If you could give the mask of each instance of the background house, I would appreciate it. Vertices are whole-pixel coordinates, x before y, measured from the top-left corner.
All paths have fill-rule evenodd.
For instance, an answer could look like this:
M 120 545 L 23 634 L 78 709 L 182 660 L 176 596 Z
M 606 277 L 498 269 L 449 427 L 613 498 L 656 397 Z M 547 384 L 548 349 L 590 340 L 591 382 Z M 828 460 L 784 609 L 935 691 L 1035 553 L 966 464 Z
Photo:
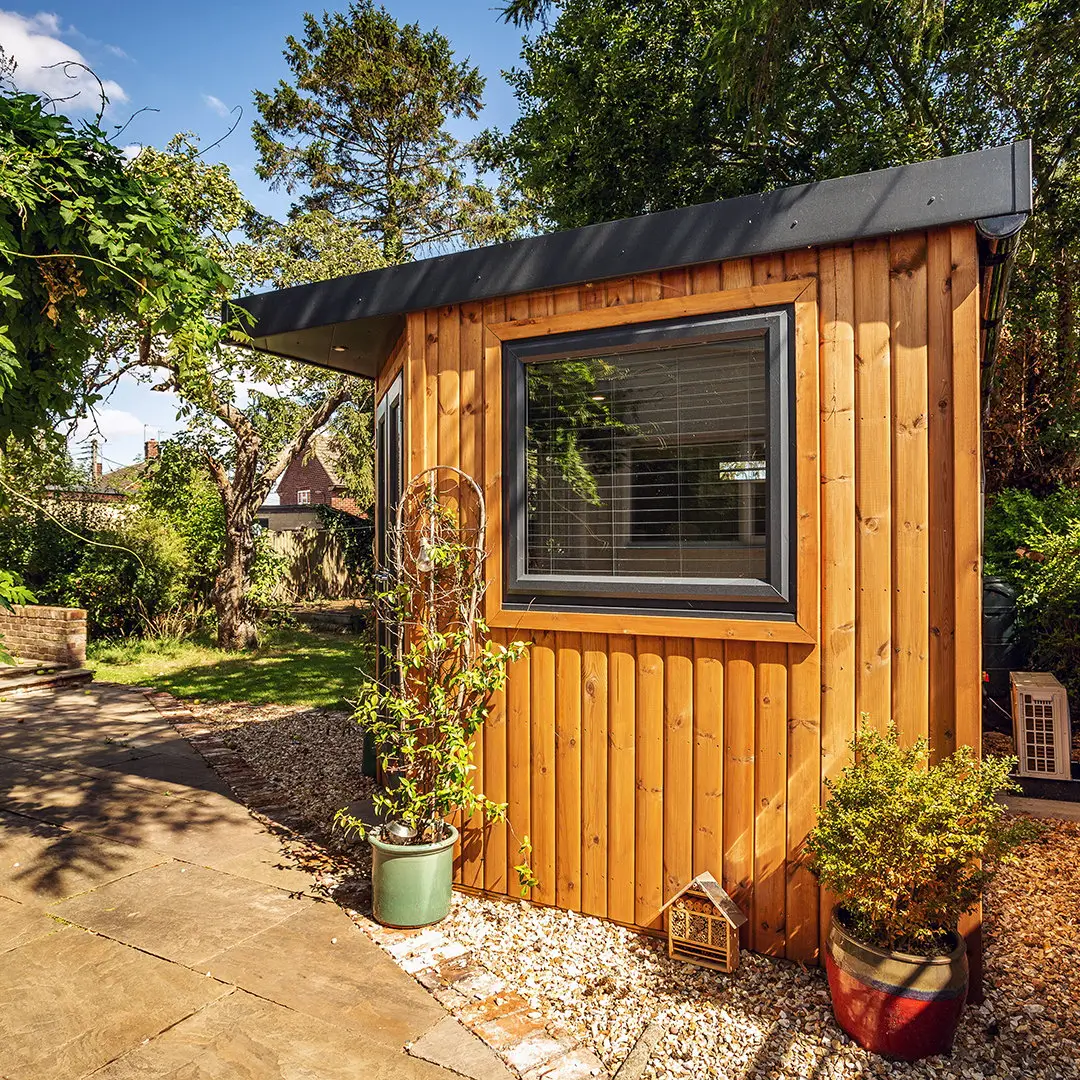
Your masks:
M 320 523 L 315 506 L 327 505 L 358 517 L 365 516 L 355 500 L 348 496 L 338 470 L 338 455 L 330 436 L 320 434 L 306 454 L 294 460 L 284 472 L 277 486 L 278 504 L 264 503 L 259 512 L 259 523 L 272 531 L 286 531 L 304 528 L 320 528 Z

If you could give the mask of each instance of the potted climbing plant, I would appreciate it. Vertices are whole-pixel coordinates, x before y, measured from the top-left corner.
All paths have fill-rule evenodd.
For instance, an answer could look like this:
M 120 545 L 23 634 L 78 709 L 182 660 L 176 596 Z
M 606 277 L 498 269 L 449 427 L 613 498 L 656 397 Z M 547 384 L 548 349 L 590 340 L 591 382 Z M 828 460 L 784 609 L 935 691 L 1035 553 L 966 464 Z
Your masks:
M 449 913 L 454 846 L 459 833 L 449 819 L 459 812 L 464 820 L 479 812 L 489 820 L 504 819 L 506 808 L 473 789 L 472 739 L 489 715 L 491 696 L 505 684 L 508 666 L 524 654 L 526 644 L 516 641 L 504 646 L 492 641 L 482 615 L 485 519 L 483 495 L 471 477 L 457 469 L 442 467 L 423 472 L 406 487 L 390 537 L 391 567 L 382 573 L 374 599 L 376 614 L 383 631 L 378 676 L 362 687 L 354 715 L 374 744 L 383 785 L 373 798 L 380 824 L 372 828 L 344 810 L 337 813 L 338 824 L 363 834 L 371 845 L 373 913 L 377 921 L 392 927 L 417 927 L 437 922 Z
M 865 1049 L 908 1061 L 950 1051 L 967 995 L 968 971 L 965 942 L 958 930 L 959 919 L 974 907 L 999 866 L 1016 858 L 1016 849 L 1034 835 L 1035 827 L 1029 820 L 1012 818 L 995 796 L 1015 787 L 1008 778 L 1015 759 L 989 757 L 979 762 L 965 746 L 936 764 L 928 765 L 929 749 L 925 739 L 903 747 L 892 724 L 884 734 L 867 726 L 851 745 L 854 761 L 835 781 L 825 783 L 829 793 L 807 842 L 812 871 L 837 900 L 827 941 L 826 967 L 835 1015 L 840 1026 Z

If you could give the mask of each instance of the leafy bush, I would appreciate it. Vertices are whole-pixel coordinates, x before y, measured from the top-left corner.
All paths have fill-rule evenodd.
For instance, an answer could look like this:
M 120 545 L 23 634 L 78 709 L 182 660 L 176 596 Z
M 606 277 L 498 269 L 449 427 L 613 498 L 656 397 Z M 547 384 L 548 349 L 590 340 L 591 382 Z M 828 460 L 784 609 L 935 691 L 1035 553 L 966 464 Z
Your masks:
M 273 547 L 269 532 L 260 529 L 255 535 L 254 556 L 250 572 L 247 599 L 253 609 L 259 612 L 262 619 L 273 626 L 287 626 L 293 622 L 285 603 L 281 598 L 280 587 L 283 580 L 287 577 L 291 563 L 290 558 Z
M 64 507 L 49 504 L 55 518 L 38 511 L 8 511 L 0 541 L 0 563 L 12 568 L 33 591 L 39 603 L 86 608 L 91 633 L 99 637 L 139 633 L 147 619 L 189 601 L 190 562 L 181 538 L 164 522 L 137 507 L 120 507 L 77 503 Z
M 197 444 L 189 435 L 181 434 L 160 443 L 159 455 L 144 472 L 138 498 L 140 505 L 157 518 L 166 522 L 182 540 L 188 562 L 188 586 L 192 595 L 200 601 L 208 602 L 214 580 L 221 566 L 225 536 L 224 510 L 219 492 L 202 458 Z
M 908 749 L 900 745 L 893 725 L 885 735 L 868 728 L 851 744 L 856 759 L 837 780 L 825 782 L 830 794 L 807 841 L 812 869 L 822 885 L 835 895 L 848 920 L 848 929 L 859 939 L 882 948 L 927 954 L 940 951 L 943 935 L 955 930 L 960 917 L 974 906 L 999 865 L 1015 860 L 1014 849 L 1033 836 L 1033 826 L 1025 819 L 1011 819 L 996 798 L 999 791 L 1016 789 L 1008 778 L 1016 759 L 989 757 L 979 763 L 964 746 L 936 765 L 928 767 L 928 743 L 921 739 Z
M 1018 591 L 1017 603 L 1024 636 L 1029 648 L 1033 668 L 1055 672 L 1075 701 L 1080 697 L 1080 491 L 1062 488 L 1041 499 L 1028 491 L 1006 490 L 995 496 L 986 513 L 985 560 L 987 573 L 1005 577 Z
M 20 581 L 15 575 L 8 571 L 0 569 L 0 610 L 11 611 L 14 605 L 33 603 L 35 598 L 31 592 Z M 5 648 L 3 635 L 0 633 L 0 664 L 14 664 L 14 659 L 10 652 Z
M 90 632 L 107 637 L 141 633 L 146 622 L 162 612 L 182 605 L 189 597 L 187 585 L 190 564 L 181 538 L 165 523 L 136 510 L 109 527 L 93 533 L 94 545 L 72 540 L 73 564 L 70 569 L 52 576 L 37 589 L 42 602 L 87 609 Z
M 484 549 L 460 520 L 458 508 L 446 504 L 437 490 L 432 469 L 430 494 L 424 482 L 413 481 L 403 499 L 405 509 L 394 547 L 401 555 L 395 579 L 386 578 L 374 601 L 383 626 L 399 628 L 382 652 L 383 668 L 380 680 L 368 680 L 361 688 L 354 716 L 376 746 L 380 764 L 390 783 L 374 797 L 376 809 L 387 821 L 404 823 L 415 831 L 415 843 L 434 842 L 447 835 L 446 818 L 460 810 L 466 818 L 479 811 L 491 820 L 504 820 L 506 807 L 473 790 L 472 739 L 488 717 L 492 695 L 506 684 L 508 665 L 524 656 L 526 644 L 517 640 L 506 646 L 491 641 L 479 610 L 484 589 Z M 346 828 L 366 831 L 360 820 L 342 809 L 335 820 Z

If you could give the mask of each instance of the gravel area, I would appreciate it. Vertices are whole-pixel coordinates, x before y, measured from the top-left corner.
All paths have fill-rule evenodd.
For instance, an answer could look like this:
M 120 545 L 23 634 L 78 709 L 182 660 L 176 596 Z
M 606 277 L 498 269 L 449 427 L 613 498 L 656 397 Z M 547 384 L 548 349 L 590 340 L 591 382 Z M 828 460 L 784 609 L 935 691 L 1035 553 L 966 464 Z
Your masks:
M 370 796 L 376 783 L 362 774 L 363 738 L 359 728 L 348 712 L 329 709 L 238 703 L 206 703 L 187 700 L 183 704 L 230 748 L 236 751 L 259 776 L 280 786 L 300 814 L 305 833 L 339 850 L 366 849 L 366 845 L 355 845 L 334 828 L 334 815 L 340 808 Z
M 732 977 L 667 959 L 664 944 L 597 919 L 511 901 L 498 901 L 456 894 L 451 917 L 439 929 L 473 949 L 477 959 L 546 1016 L 589 1045 L 614 1072 L 650 1020 L 666 1031 L 642 1075 L 650 1080 L 687 1077 L 775 1080 L 880 1077 L 956 1080 L 1080 1080 L 1080 823 L 1052 821 L 1020 865 L 1001 872 L 985 902 L 986 1001 L 966 1011 L 952 1056 L 909 1065 L 887 1062 L 853 1046 L 833 1021 L 824 973 L 744 952 L 739 970 Z M 360 775 L 362 737 L 346 713 L 261 706 L 186 704 L 244 757 L 257 773 L 282 785 L 334 862 L 335 896 L 344 902 L 367 891 L 366 844 L 354 844 L 332 830 L 333 813 L 340 807 L 370 794 L 372 781 Z
M 824 973 L 743 952 L 739 970 L 730 977 L 667 959 L 664 944 L 597 919 L 520 904 L 459 896 L 451 920 L 455 937 L 472 947 L 484 964 L 576 1036 L 589 1042 L 609 1068 L 616 1069 L 650 1020 L 666 1030 L 643 1075 L 648 1078 L 844 1078 L 869 1077 L 1070 1080 L 1080 1077 L 1080 823 L 1053 822 L 1028 855 L 1026 866 L 1004 870 L 986 901 L 986 1001 L 966 1011 L 953 1055 L 911 1065 L 883 1061 L 852 1044 L 834 1022 Z

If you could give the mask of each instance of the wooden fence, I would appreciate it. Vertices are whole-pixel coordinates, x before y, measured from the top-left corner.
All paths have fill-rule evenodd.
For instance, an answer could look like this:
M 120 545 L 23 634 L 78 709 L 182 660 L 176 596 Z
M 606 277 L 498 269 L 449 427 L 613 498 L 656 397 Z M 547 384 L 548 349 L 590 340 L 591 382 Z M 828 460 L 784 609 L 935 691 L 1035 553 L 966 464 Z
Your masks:
M 267 533 L 271 549 L 289 560 L 273 595 L 274 600 L 284 603 L 323 599 L 328 600 L 350 599 L 361 595 L 364 583 L 359 572 L 349 570 L 341 540 L 331 533 L 309 529 L 288 530 Z

